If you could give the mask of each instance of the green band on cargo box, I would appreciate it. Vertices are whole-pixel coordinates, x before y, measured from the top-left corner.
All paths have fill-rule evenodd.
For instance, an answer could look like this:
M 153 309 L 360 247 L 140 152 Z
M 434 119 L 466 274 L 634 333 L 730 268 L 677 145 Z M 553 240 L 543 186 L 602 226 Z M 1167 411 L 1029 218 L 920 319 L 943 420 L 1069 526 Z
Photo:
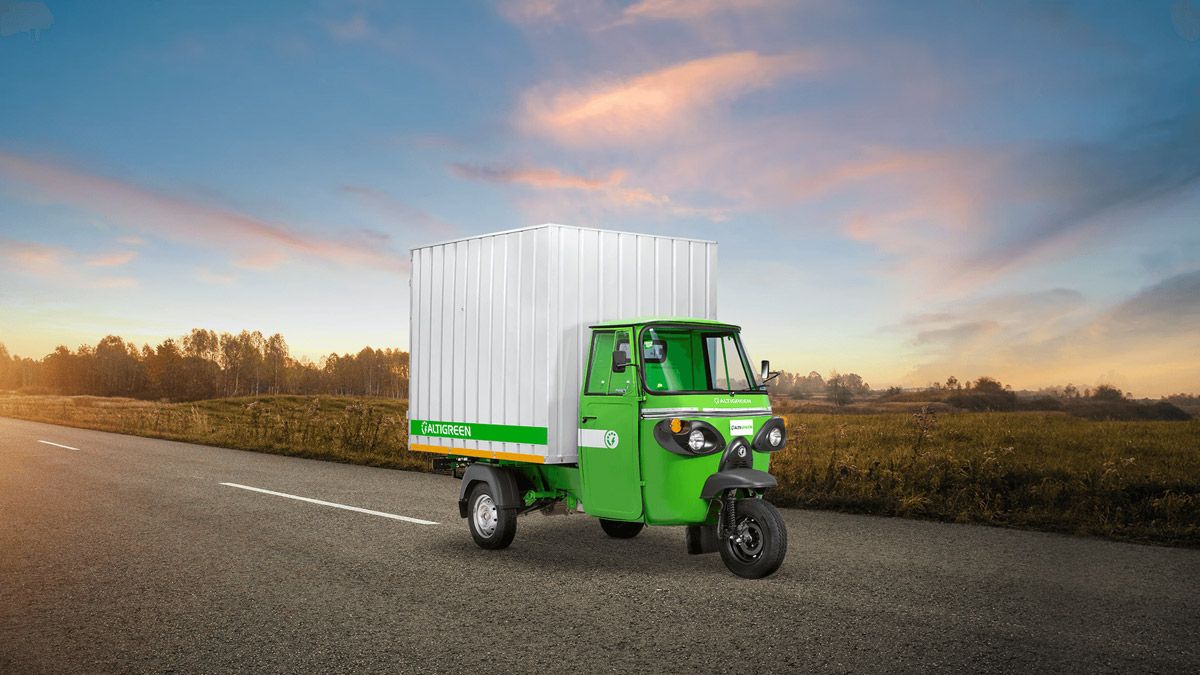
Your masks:
M 548 432 L 546 427 L 541 427 L 443 421 L 433 421 L 412 419 L 410 423 L 409 435 L 414 436 L 441 437 L 465 440 L 507 442 L 545 445 L 548 441 Z

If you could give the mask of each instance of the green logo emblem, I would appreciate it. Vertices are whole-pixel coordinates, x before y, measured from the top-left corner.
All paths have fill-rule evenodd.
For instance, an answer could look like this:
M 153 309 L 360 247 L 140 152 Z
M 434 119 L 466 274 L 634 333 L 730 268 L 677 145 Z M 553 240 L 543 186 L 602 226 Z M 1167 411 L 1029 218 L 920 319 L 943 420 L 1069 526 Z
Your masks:
M 613 430 L 608 430 L 605 434 L 604 441 L 607 448 L 611 449 L 615 449 L 619 443 L 619 436 L 617 432 Z

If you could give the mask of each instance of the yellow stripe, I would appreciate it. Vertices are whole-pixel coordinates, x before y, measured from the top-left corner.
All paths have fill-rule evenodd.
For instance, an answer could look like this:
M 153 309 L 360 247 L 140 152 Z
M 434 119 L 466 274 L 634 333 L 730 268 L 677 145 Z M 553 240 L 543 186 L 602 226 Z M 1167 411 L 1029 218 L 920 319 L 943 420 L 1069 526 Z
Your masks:
M 539 463 L 545 463 L 545 457 L 540 455 L 492 451 L 418 444 L 410 444 L 408 449 L 416 451 L 448 455 L 456 455 L 472 457 Z

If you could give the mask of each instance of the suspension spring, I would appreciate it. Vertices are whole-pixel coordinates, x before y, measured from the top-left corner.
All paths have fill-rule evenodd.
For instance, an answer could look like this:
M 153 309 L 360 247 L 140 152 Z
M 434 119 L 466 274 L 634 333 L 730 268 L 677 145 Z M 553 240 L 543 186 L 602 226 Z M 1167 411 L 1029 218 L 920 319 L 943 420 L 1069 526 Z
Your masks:
M 725 494 L 724 512 L 725 518 L 724 529 L 726 534 L 730 536 L 736 532 L 737 523 L 736 512 L 736 490 L 730 490 Z

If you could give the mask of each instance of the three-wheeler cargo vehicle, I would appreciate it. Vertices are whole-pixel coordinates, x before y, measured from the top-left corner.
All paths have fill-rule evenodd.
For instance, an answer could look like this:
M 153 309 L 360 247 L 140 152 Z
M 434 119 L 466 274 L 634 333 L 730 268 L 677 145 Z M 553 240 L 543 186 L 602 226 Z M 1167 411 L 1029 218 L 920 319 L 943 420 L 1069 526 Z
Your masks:
M 515 539 L 518 516 L 534 512 L 581 512 L 597 518 L 604 532 L 617 539 L 635 537 L 645 525 L 685 526 L 687 553 L 719 553 L 726 566 L 739 577 L 762 578 L 779 569 L 788 547 L 783 518 L 762 495 L 777 482 L 768 472 L 771 454 L 786 445 L 785 421 L 772 415 L 765 384 L 772 376 L 767 361 L 752 369 L 737 326 L 716 321 L 715 242 L 552 225 L 543 225 L 412 249 L 409 448 L 442 455 L 434 462 L 462 477 L 458 507 L 476 544 L 486 549 L 504 549 Z

